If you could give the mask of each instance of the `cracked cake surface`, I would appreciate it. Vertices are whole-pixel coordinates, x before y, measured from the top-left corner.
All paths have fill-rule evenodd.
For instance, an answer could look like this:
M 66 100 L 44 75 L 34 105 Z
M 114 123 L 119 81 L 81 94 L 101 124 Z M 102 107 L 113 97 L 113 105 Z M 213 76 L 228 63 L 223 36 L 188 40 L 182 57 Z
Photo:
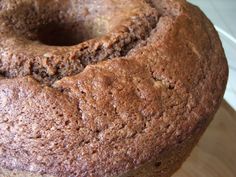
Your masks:
M 223 96 L 227 80 L 228 70 L 226 59 L 218 34 L 211 23 L 199 9 L 183 0 L 43 0 L 1 0 L 0 5 L 0 138 L 0 176 L 19 177 L 41 176 L 82 177 L 169 177 L 178 169 L 191 151 L 212 119 L 219 106 Z

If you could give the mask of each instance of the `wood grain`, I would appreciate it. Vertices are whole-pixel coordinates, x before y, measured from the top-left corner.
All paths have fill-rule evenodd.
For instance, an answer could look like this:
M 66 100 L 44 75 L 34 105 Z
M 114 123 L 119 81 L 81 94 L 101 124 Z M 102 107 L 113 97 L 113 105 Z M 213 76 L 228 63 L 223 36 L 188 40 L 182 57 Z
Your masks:
M 205 133 L 196 147 L 182 167 L 173 177 L 236 177 L 236 112 L 224 101 L 222 104 L 213 121 Z

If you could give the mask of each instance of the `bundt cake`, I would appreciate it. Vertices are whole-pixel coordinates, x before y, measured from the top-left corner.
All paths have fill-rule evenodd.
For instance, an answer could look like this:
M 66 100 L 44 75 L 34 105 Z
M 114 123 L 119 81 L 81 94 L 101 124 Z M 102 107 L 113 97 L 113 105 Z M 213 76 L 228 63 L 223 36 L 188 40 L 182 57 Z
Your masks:
M 183 0 L 0 0 L 0 177 L 28 177 L 32 176 L 57 177 L 169 177 L 180 167 L 211 121 L 221 102 L 225 89 L 228 73 L 226 58 L 218 35 L 212 24 L 198 8 Z

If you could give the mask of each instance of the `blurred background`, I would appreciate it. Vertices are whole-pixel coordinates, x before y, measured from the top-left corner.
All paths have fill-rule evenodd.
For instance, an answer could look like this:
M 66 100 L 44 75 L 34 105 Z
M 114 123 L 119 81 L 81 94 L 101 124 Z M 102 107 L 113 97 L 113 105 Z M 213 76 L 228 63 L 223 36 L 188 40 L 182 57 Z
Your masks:
M 229 79 L 224 99 L 219 109 L 212 122 L 196 147 L 182 167 L 173 177 L 236 177 L 236 0 L 190 0 L 188 1 L 200 7 L 213 23 L 218 31 L 224 47 L 229 66 Z

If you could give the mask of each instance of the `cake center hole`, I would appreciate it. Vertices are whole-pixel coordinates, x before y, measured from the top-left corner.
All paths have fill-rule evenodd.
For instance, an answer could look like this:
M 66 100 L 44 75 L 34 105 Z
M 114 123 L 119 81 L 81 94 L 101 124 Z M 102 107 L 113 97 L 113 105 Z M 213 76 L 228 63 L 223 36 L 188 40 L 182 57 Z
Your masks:
M 41 43 L 52 46 L 70 46 L 78 44 L 87 40 L 90 38 L 88 32 L 82 27 L 77 26 L 79 25 L 67 24 L 63 24 L 49 23 L 51 24 L 47 24 L 40 27 L 38 31 L 38 39 Z

